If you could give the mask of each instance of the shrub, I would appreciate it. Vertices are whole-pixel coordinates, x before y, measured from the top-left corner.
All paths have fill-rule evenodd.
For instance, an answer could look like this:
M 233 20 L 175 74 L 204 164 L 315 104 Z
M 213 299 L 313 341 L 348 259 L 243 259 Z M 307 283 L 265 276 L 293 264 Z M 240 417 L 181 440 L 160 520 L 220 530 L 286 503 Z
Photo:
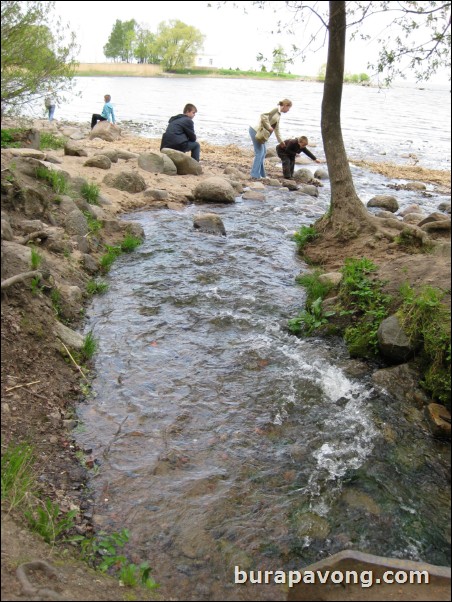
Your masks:
M 390 303 L 392 298 L 382 292 L 383 282 L 371 279 L 369 275 L 377 270 L 377 266 L 371 261 L 365 258 L 358 259 L 347 258 L 342 269 L 343 277 L 339 295 L 341 304 L 345 309 L 343 314 L 347 313 L 353 315 L 354 323 L 346 329 L 344 335 L 350 354 L 355 357 L 364 357 L 378 354 L 378 343 L 377 332 L 380 324 L 387 316 Z

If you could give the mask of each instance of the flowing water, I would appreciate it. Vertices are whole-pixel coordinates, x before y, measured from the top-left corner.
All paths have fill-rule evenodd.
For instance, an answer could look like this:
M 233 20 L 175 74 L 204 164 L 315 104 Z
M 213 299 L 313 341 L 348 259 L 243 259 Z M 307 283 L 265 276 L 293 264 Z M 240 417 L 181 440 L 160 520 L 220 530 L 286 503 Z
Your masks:
M 179 213 L 165 210 L 135 213 L 124 218 L 140 222 L 147 235 L 141 248 L 118 259 L 108 277 L 110 290 L 90 305 L 86 327 L 99 341 L 92 397 L 80 405 L 79 445 L 92 452 L 98 466 L 92 479 L 96 528 L 117 531 L 127 526 L 131 533 L 129 552 L 136 561 L 148 561 L 168 600 L 281 600 L 285 593 L 275 585 L 249 587 L 234 585 L 234 569 L 296 569 L 346 548 L 399 558 L 418 559 L 440 565 L 449 564 L 450 497 L 448 490 L 449 446 L 431 438 L 420 409 L 393 399 L 372 386 L 368 370 L 350 359 L 340 340 L 299 339 L 287 332 L 287 321 L 303 307 L 304 293 L 294 277 L 307 269 L 298 256 L 290 235 L 303 224 L 311 224 L 329 207 L 328 183 L 317 199 L 281 191 L 268 192 L 265 203 L 238 199 L 234 205 L 207 207 L 224 219 L 227 237 L 200 234 L 192 228 L 193 215 L 207 209 L 191 205 Z M 86 121 L 101 108 L 103 93 L 110 92 L 119 118 L 135 133 L 159 138 L 170 115 L 179 112 L 187 101 L 198 105 L 196 128 L 200 138 L 218 144 L 249 145 L 247 130 L 259 114 L 285 96 L 295 101 L 292 111 L 284 117 L 281 129 L 289 135 L 306 134 L 319 145 L 314 152 L 322 158 L 320 127 L 321 86 L 315 83 L 193 79 L 79 78 L 81 96 L 58 108 L 56 118 Z M 418 153 L 421 165 L 450 170 L 450 93 L 409 89 L 380 90 L 350 86 L 344 88 L 343 117 L 344 140 L 351 157 L 407 162 L 406 153 Z M 362 202 L 377 194 L 388 193 L 388 179 L 351 167 Z M 403 190 L 396 193 L 401 207 L 420 200 L 426 212 L 437 208 L 441 199 L 430 186 L 425 196 Z
M 90 306 L 86 331 L 92 330 L 99 343 L 93 389 L 95 396 L 80 406 L 79 415 L 84 431 L 78 435 L 78 443 L 92 452 L 100 466 L 92 481 L 97 527 L 109 530 L 131 529 L 131 557 L 148 561 L 169 600 L 283 600 L 285 594 L 273 584 L 250 587 L 234 585 L 234 567 L 272 570 L 298 568 L 346 548 L 399 558 L 420 559 L 437 565 L 449 564 L 448 445 L 431 438 L 420 410 L 374 389 L 367 371 L 350 359 L 340 340 L 299 339 L 287 332 L 287 320 L 297 314 L 304 302 L 303 289 L 295 284 L 295 276 L 307 269 L 298 256 L 290 235 L 303 224 L 309 224 L 325 212 L 330 194 L 326 185 L 318 199 L 275 190 L 267 194 L 266 203 L 238 199 L 233 206 L 208 206 L 224 220 L 227 237 L 202 234 L 193 229 L 193 216 L 206 207 L 189 206 L 179 213 L 166 210 L 135 213 L 125 218 L 141 223 L 147 235 L 141 248 L 118 259 L 109 275 L 110 290 Z M 385 179 L 353 168 L 358 190 L 384 191 Z M 430 198 L 433 209 L 440 199 Z

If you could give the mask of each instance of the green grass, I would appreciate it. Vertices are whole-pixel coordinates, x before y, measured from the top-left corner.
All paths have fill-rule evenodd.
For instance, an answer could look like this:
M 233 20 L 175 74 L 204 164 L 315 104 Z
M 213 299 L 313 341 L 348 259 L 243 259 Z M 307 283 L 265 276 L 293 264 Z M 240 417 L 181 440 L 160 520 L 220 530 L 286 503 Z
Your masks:
M 119 255 L 121 255 L 121 248 L 118 246 L 112 246 L 106 245 L 106 253 L 101 257 L 100 262 L 100 266 L 103 273 L 107 273 L 110 269 L 112 265 Z
M 135 250 L 142 243 L 141 239 L 127 232 L 122 242 L 118 245 L 113 246 L 105 245 L 106 253 L 101 257 L 100 261 L 101 271 L 106 274 L 110 269 L 114 261 L 123 253 L 129 253 Z
M 99 205 L 99 200 L 100 190 L 99 186 L 93 183 L 85 183 L 81 186 L 81 194 L 84 199 L 90 204 L 95 205 Z
M 107 292 L 109 288 L 109 285 L 105 282 L 92 279 L 87 284 L 86 288 L 87 294 L 92 295 L 90 296 L 97 294 L 103 294 Z
M 70 190 L 69 181 L 68 183 L 67 177 L 64 173 L 53 169 L 48 169 L 40 165 L 36 170 L 36 177 L 43 180 L 47 182 L 54 192 L 58 194 L 67 194 Z
M 2 502 L 6 503 L 7 510 L 10 511 L 24 504 L 28 496 L 36 490 L 36 484 L 33 466 L 35 459 L 32 449 L 27 443 L 22 443 L 17 445 L 9 444 L 3 454 L 1 464 L 1 494 Z
M 303 224 L 297 232 L 295 232 L 292 238 L 297 245 L 299 251 L 301 252 L 306 245 L 310 242 L 317 238 L 318 234 L 316 231 L 314 226 L 304 226 Z
M 122 252 L 129 253 L 135 250 L 136 248 L 142 244 L 142 240 L 139 238 L 129 233 L 127 233 L 124 238 L 120 245 L 121 249 Z
M 93 217 L 89 211 L 82 211 L 83 214 L 87 220 L 88 227 L 89 231 L 91 234 L 95 234 L 101 230 L 103 226 L 102 222 Z
M 49 499 L 42 501 L 33 508 L 25 511 L 24 514 L 31 530 L 39 534 L 48 544 L 54 544 L 59 537 L 71 529 L 75 526 L 75 518 L 77 514 L 77 510 L 72 510 L 65 514 L 62 514 L 58 505 Z
M 41 264 L 43 259 L 36 247 L 31 247 L 31 266 L 32 270 L 37 270 L 38 268 Z
M 423 371 L 423 386 L 435 399 L 450 407 L 451 399 L 451 366 L 450 311 L 442 302 L 446 292 L 429 286 L 424 286 L 417 295 L 409 285 L 403 285 L 401 292 L 403 302 L 398 311 L 398 316 L 407 335 L 420 349 L 419 354 Z
M 15 141 L 15 136 L 21 134 L 25 130 L 18 128 L 12 128 L 10 129 L 1 129 L 1 148 L 17 148 L 21 146 L 21 144 Z
M 62 299 L 60 291 L 56 288 L 52 288 L 51 295 L 50 295 L 52 303 L 52 306 L 57 317 L 60 318 L 62 314 Z
M 365 258 L 357 259 L 348 257 L 342 269 L 343 277 L 339 295 L 341 304 L 344 309 L 343 315 L 350 314 L 353 318 L 352 324 L 345 329 L 344 337 L 352 357 L 371 357 L 378 354 L 378 339 L 377 334 L 380 324 L 388 315 L 389 308 L 392 298 L 382 292 L 383 283 L 370 276 L 379 269 L 373 262 Z
M 321 274 L 320 270 L 315 272 L 306 274 L 296 277 L 296 283 L 304 287 L 307 295 L 306 304 L 309 305 L 319 298 L 324 299 L 333 287 L 330 283 L 324 283 L 319 280 Z
M 83 345 L 81 349 L 81 354 L 84 360 L 90 360 L 94 355 L 97 349 L 97 342 L 92 333 L 93 332 L 89 332 L 85 337 Z
M 67 139 L 59 136 L 55 136 L 54 134 L 45 132 L 40 132 L 40 149 L 45 150 L 49 149 L 54 150 L 62 149 L 65 146 Z

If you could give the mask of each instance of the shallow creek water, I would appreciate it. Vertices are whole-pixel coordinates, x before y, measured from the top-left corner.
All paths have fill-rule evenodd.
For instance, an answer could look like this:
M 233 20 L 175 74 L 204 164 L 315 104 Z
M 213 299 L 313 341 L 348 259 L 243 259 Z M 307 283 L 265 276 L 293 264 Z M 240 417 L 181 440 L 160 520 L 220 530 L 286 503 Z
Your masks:
M 297 256 L 292 231 L 324 214 L 330 194 L 326 185 L 318 199 L 278 190 L 268 192 L 265 203 L 240 199 L 233 206 L 190 206 L 178 213 L 166 210 L 136 213 L 125 218 L 142 223 L 147 238 L 135 253 L 119 257 L 108 277 L 110 288 L 106 295 L 96 298 L 89 310 L 86 332 L 92 330 L 99 344 L 93 388 L 95 396 L 81 404 L 79 444 L 92 449 L 101 466 L 92 481 L 97 527 L 109 530 L 131 529 L 131 557 L 148 561 L 169 600 L 281 600 L 286 597 L 279 585 L 234 586 L 234 564 L 248 570 L 299 568 L 346 548 L 392 557 L 418 559 L 440 565 L 449 563 L 449 542 L 445 526 L 449 523 L 448 446 L 431 438 L 419 409 L 400 403 L 372 386 L 367 370 L 358 369 L 339 340 L 299 339 L 287 332 L 287 321 L 303 307 L 304 291 L 295 282 L 296 275 L 308 269 Z M 200 234 L 192 228 L 193 215 L 212 210 L 223 218 L 227 237 Z M 355 178 L 362 195 L 384 193 L 387 182 L 381 177 L 356 170 Z M 401 203 L 420 202 L 413 194 L 400 192 Z M 442 198 L 424 200 L 436 208 Z

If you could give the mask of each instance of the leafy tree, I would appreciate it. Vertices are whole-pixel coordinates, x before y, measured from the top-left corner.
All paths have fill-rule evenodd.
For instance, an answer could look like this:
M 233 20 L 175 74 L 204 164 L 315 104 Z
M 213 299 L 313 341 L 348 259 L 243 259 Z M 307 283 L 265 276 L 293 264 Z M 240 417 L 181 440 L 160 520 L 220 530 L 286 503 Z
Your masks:
M 60 20 L 51 17 L 55 2 L 22 2 L 1 0 L 1 23 L 2 33 L 1 56 L 1 102 L 2 114 L 19 111 L 22 106 L 29 103 L 31 98 L 45 97 L 51 87 L 54 96 L 71 88 L 76 64 L 74 56 L 78 48 L 75 42 L 75 35 L 69 32 L 67 26 L 63 26 Z
M 133 18 L 132 20 L 123 22 L 117 19 L 107 42 L 103 49 L 105 57 L 125 62 L 129 62 L 133 56 L 133 49 L 136 36 L 135 30 L 136 22 Z
M 122 51 L 123 33 L 122 27 L 122 23 L 120 20 L 116 20 L 111 33 L 107 42 L 104 46 L 103 51 L 106 58 L 111 58 L 115 60 L 119 59 Z
M 397 62 L 402 59 L 408 59 L 417 79 L 428 79 L 441 66 L 450 66 L 450 2 L 425 1 L 371 2 L 347 2 L 340 0 L 319 3 L 285 0 L 285 6 L 294 13 L 291 26 L 299 20 L 303 20 L 304 11 L 314 12 L 328 32 L 328 53 L 321 113 L 321 131 L 331 184 L 331 209 L 316 225 L 317 231 L 322 232 L 325 240 L 329 237 L 346 240 L 365 232 L 377 232 L 393 241 L 393 228 L 409 228 L 414 236 L 425 243 L 426 237 L 424 232 L 392 220 L 387 222 L 371 216 L 357 195 L 347 157 L 341 129 L 341 113 L 346 43 L 348 27 L 358 26 L 376 13 L 385 13 L 392 21 L 393 26 L 386 29 L 377 64 L 378 73 L 387 72 L 388 81 L 402 72 Z M 265 1 L 252 3 L 263 7 L 274 3 Z M 419 43 L 421 30 L 424 36 Z
M 139 26 L 136 31 L 136 36 L 134 48 L 134 57 L 141 63 L 149 63 L 158 64 L 160 61 L 156 46 L 156 36 L 151 32 L 142 26 Z
M 286 71 L 287 63 L 292 62 L 287 56 L 282 46 L 280 45 L 273 50 L 273 58 L 272 71 L 279 74 L 284 74 Z
M 168 71 L 176 69 L 181 69 L 189 67 L 193 65 L 197 53 L 202 49 L 203 45 L 204 37 L 200 31 L 194 27 L 185 24 L 178 20 L 171 20 L 167 23 L 163 22 L 159 24 L 156 42 L 157 52 L 160 58 L 163 68 Z

